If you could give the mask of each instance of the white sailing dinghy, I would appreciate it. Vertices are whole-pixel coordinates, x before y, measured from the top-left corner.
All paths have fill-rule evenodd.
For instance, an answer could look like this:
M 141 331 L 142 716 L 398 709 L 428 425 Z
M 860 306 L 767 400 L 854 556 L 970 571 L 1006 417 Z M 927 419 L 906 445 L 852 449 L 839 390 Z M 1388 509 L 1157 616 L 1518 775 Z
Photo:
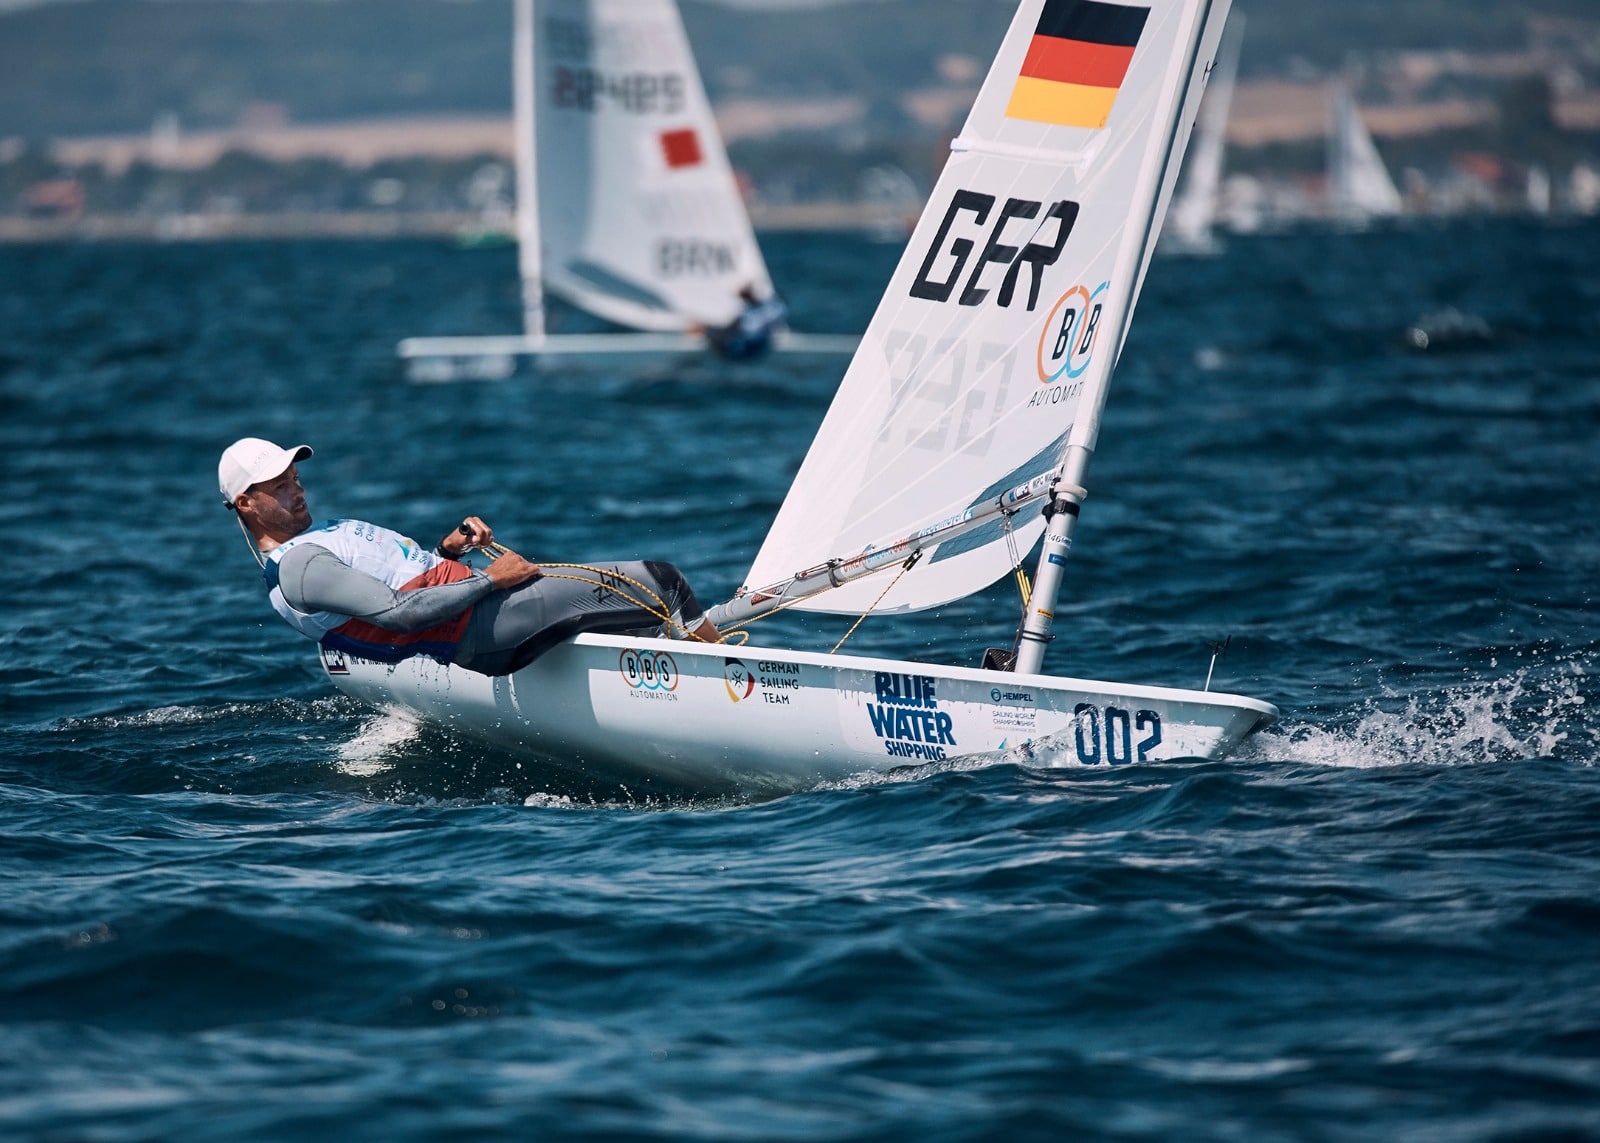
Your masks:
M 1214 233 L 1225 154 L 1227 122 L 1236 78 L 1244 25 L 1243 14 L 1234 14 L 1230 20 L 1197 117 L 1194 142 L 1184 162 L 1177 193 L 1162 230 L 1159 249 L 1164 253 L 1197 256 L 1219 255 L 1223 246 Z
M 1332 86 L 1330 100 L 1331 123 L 1329 136 L 1328 167 L 1330 207 L 1334 220 L 1348 226 L 1361 227 L 1375 219 L 1393 217 L 1403 213 L 1404 203 L 1361 117 L 1348 85 L 1341 81 Z
M 708 347 L 697 328 L 730 324 L 741 310 L 740 290 L 749 285 L 761 299 L 772 295 L 773 287 L 694 60 L 675 0 L 516 0 L 513 42 L 518 264 L 522 284 L 524 329 L 521 335 L 408 338 L 397 347 L 416 381 L 450 379 L 449 359 L 565 354 L 691 352 Z M 555 335 L 546 332 L 546 291 L 612 323 L 640 332 Z M 776 348 L 810 352 L 852 352 L 859 338 L 802 334 L 782 330 Z
M 709 613 L 725 632 L 785 605 L 846 614 L 927 609 L 978 591 L 1007 573 L 1044 536 L 1035 585 L 1014 649 L 984 655 L 985 666 L 952 666 L 768 647 L 599 635 L 576 636 L 510 677 L 490 678 L 416 657 L 391 667 L 323 651 L 332 682 L 352 696 L 625 782 L 705 789 L 797 786 L 854 773 L 949 759 L 1104 764 L 1224 754 L 1278 712 L 1248 696 L 1047 676 L 1041 665 L 1109 381 L 1142 283 L 1228 8 L 1228 0 L 1023 0 L 952 155 L 741 592 Z

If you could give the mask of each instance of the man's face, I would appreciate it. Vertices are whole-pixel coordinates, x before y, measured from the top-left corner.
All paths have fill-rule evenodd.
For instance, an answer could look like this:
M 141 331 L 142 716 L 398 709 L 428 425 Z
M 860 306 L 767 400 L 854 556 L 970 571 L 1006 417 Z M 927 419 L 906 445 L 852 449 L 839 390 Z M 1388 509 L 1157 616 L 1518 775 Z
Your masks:
M 282 540 L 295 536 L 310 526 L 312 521 L 295 464 L 291 464 L 287 470 L 275 478 L 252 485 L 236 503 L 240 511 L 254 519 L 261 531 L 269 536 Z

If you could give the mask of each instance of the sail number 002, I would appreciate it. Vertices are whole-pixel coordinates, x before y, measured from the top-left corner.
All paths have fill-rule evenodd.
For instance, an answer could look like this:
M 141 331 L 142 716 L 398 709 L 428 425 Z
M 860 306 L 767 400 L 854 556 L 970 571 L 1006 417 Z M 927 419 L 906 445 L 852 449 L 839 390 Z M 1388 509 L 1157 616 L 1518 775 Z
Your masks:
M 1148 761 L 1152 750 L 1162 742 L 1161 720 L 1157 711 L 1139 710 L 1135 712 L 1112 706 L 1101 709 L 1092 704 L 1080 703 L 1074 709 L 1076 749 L 1079 760 L 1085 764 L 1125 764 L 1135 760 Z M 1134 736 L 1136 731 L 1143 736 L 1135 743 Z

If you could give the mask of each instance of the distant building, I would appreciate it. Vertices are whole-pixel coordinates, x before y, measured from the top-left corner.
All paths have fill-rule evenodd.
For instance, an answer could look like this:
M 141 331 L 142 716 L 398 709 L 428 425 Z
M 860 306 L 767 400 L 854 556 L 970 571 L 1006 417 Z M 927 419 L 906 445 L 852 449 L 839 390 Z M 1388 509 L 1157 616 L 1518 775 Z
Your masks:
M 28 187 L 23 196 L 23 208 L 26 215 L 33 218 L 69 221 L 76 220 L 83 214 L 85 203 L 85 192 L 83 184 L 75 179 L 54 179 L 37 182 Z

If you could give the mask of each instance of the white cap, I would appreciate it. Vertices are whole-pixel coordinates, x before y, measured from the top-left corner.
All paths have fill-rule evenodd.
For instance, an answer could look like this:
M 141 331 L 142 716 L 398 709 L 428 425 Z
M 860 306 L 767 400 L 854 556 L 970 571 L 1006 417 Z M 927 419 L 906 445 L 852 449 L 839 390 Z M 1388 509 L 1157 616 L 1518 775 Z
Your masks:
M 284 449 L 269 441 L 257 438 L 243 438 L 230 445 L 222 454 L 218 468 L 219 487 L 225 503 L 231 508 L 236 497 L 257 483 L 275 478 L 283 473 L 293 464 L 313 456 L 313 451 L 308 445 L 300 445 L 291 450 Z

